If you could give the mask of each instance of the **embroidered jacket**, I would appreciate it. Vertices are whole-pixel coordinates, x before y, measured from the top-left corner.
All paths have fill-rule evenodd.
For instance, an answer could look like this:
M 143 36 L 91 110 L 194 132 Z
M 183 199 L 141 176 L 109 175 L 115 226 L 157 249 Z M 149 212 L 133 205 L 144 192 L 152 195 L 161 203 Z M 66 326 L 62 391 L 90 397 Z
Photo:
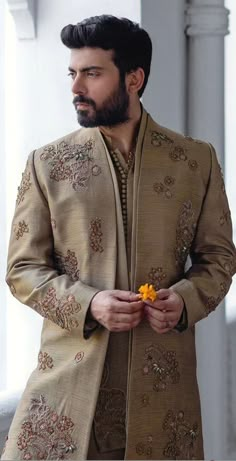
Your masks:
M 83 333 L 86 315 L 91 299 L 98 290 L 118 288 L 129 289 L 125 239 L 119 190 L 113 165 L 103 139 L 98 129 L 82 129 L 31 153 L 18 192 L 9 250 L 7 281 L 14 296 L 37 311 L 44 319 L 38 367 L 31 375 L 13 421 L 3 459 L 86 459 L 92 422 L 102 415 L 104 408 L 95 410 L 106 356 L 109 332 L 101 327 L 86 340 Z M 160 287 L 173 287 L 184 299 L 188 320 L 188 329 L 182 333 L 171 332 L 161 336 L 153 331 L 145 320 L 130 333 L 129 366 L 128 374 L 126 428 L 120 405 L 122 397 L 118 388 L 102 393 L 108 410 L 106 395 L 112 395 L 111 410 L 107 412 L 105 437 L 112 429 L 112 425 L 121 425 L 120 433 L 126 433 L 126 459 L 203 459 L 200 410 L 196 371 L 194 325 L 214 310 L 227 293 L 235 270 L 235 250 L 232 240 L 231 218 L 222 177 L 213 147 L 206 143 L 185 137 L 160 126 L 144 111 L 142 118 L 135 157 L 131 254 L 131 289 L 136 291 L 141 284 L 148 282 Z M 191 267 L 186 271 L 187 256 L 191 257 Z

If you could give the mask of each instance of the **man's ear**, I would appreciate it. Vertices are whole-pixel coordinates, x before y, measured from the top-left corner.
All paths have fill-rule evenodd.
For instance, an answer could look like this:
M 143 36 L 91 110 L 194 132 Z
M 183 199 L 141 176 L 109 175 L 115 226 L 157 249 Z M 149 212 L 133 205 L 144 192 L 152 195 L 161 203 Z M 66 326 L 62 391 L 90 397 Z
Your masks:
M 126 87 L 129 94 L 136 94 L 142 88 L 145 77 L 145 75 L 144 70 L 140 67 L 135 70 L 129 72 L 126 76 Z

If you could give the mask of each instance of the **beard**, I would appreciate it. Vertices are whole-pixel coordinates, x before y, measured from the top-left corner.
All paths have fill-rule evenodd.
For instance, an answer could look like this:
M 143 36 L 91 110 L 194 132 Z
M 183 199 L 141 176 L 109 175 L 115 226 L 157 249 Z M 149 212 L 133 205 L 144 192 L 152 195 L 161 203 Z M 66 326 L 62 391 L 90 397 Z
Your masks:
M 102 126 L 113 127 L 120 124 L 128 121 L 129 119 L 128 111 L 129 107 L 129 97 L 127 93 L 126 88 L 124 83 L 120 81 L 118 88 L 114 90 L 112 94 L 103 102 L 100 108 L 97 108 L 95 101 L 89 98 L 82 96 L 76 96 L 73 101 L 74 106 L 77 102 L 89 104 L 92 109 L 88 110 L 82 110 L 76 109 L 77 115 L 77 119 L 79 124 L 84 127 L 93 127 Z

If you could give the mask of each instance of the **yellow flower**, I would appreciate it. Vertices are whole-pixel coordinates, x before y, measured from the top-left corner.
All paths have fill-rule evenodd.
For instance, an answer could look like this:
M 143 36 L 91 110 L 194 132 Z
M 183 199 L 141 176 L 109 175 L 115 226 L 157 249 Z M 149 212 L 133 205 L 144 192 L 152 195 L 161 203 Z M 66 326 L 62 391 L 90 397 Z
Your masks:
M 147 282 L 145 285 L 141 285 L 138 290 L 140 294 L 140 298 L 144 301 L 148 299 L 149 299 L 153 302 L 155 301 L 157 297 L 157 293 L 155 289 L 151 283 L 150 286 Z

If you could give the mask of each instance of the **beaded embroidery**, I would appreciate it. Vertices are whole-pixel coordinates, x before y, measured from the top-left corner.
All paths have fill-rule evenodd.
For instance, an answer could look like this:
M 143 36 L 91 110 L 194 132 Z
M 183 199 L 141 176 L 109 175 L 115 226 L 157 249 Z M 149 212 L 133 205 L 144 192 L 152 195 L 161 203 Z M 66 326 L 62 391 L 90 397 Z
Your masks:
M 175 384 L 179 382 L 180 376 L 178 369 L 179 365 L 176 359 L 176 353 L 172 351 L 167 350 L 163 347 L 159 345 L 152 345 L 145 349 L 145 358 L 144 356 L 145 363 L 142 372 L 144 376 L 152 375 L 154 377 L 153 386 L 153 390 L 157 391 L 165 391 L 170 384 Z
M 23 238 L 24 233 L 29 233 L 29 225 L 25 223 L 24 219 L 23 221 L 21 221 L 16 225 L 14 225 L 13 229 L 17 240 L 19 240 L 22 236 Z
M 40 313 L 43 317 L 47 318 L 52 321 L 57 323 L 61 328 L 64 328 L 70 331 L 74 328 L 77 328 L 79 324 L 76 318 L 73 317 L 73 314 L 78 313 L 81 309 L 80 303 L 76 302 L 74 295 L 65 296 L 59 299 L 56 296 L 56 289 L 52 287 L 47 290 L 45 297 L 40 301 L 34 303 L 33 308 Z
M 93 153 L 94 145 L 93 140 L 89 140 L 83 144 L 70 145 L 63 141 L 57 145 L 50 145 L 45 147 L 40 157 L 42 161 L 48 160 L 51 167 L 50 176 L 51 179 L 58 182 L 68 180 L 74 190 L 78 191 L 82 188 L 87 188 L 90 180 L 92 176 L 98 176 L 101 172 L 100 166 L 94 163 Z
M 75 281 L 79 280 L 79 274 L 80 272 L 78 268 L 78 260 L 73 251 L 69 250 L 67 250 L 67 254 L 65 256 L 64 254 L 55 252 L 54 254 L 55 264 L 57 270 L 60 275 L 63 274 L 67 274 L 71 279 L 71 280 Z
M 198 425 L 197 423 L 191 424 L 185 419 L 184 413 L 182 410 L 175 414 L 171 409 L 167 414 L 164 420 L 163 425 L 163 430 L 168 433 L 169 440 L 164 449 L 163 454 L 165 458 L 172 459 L 196 459 L 195 450 L 196 441 L 199 434 Z
M 47 405 L 45 397 L 40 395 L 39 399 L 32 399 L 28 412 L 28 419 L 24 421 L 21 427 L 21 433 L 19 434 L 17 444 L 20 451 L 22 451 L 24 461 L 25 460 L 59 460 L 68 459 L 72 453 L 77 449 L 74 441 L 72 438 L 72 433 L 74 429 L 74 424 L 70 417 L 57 414 L 51 407 Z

